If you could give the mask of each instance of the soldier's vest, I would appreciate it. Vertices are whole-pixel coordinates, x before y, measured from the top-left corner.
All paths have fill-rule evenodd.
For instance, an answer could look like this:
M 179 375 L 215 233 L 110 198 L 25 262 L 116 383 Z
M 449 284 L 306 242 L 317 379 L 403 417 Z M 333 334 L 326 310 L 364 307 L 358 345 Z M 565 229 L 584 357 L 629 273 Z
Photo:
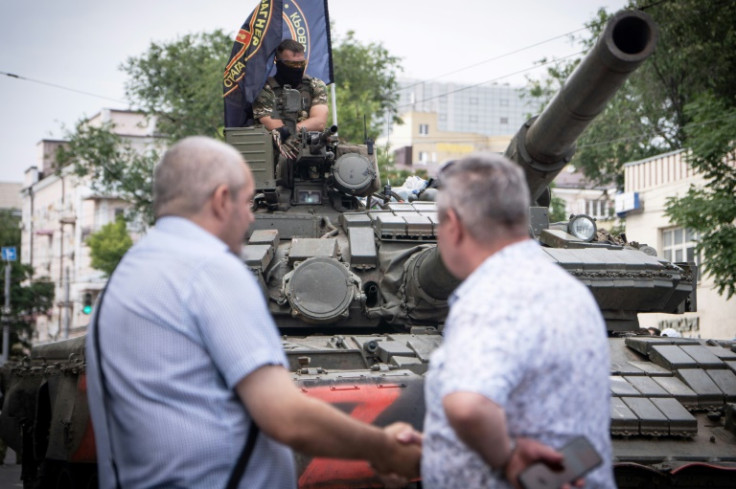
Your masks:
M 266 84 L 274 91 L 275 97 L 275 102 L 271 117 L 280 119 L 296 133 L 296 123 L 307 118 L 311 107 L 312 99 L 310 77 L 304 74 L 302 82 L 298 89 L 289 88 L 285 88 L 278 83 L 274 77 L 269 77 Z

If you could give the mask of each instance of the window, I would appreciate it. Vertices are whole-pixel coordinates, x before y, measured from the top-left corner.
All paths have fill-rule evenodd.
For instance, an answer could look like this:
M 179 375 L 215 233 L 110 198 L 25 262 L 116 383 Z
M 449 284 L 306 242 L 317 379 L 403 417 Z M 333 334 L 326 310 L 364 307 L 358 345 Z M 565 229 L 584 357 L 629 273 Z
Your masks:
M 419 159 L 418 163 L 426 165 L 428 161 L 428 153 L 423 151 L 420 151 L 419 154 Z
M 691 230 L 682 228 L 675 228 L 662 231 L 663 253 L 666 260 L 674 262 L 696 262 L 699 264 L 700 260 L 695 251 L 697 237 L 696 233 Z
M 501 117 L 500 120 L 500 124 L 505 125 L 509 124 L 508 117 Z
M 605 220 L 611 218 L 614 212 L 613 206 L 614 202 L 606 199 L 598 199 L 594 200 L 585 200 L 585 212 L 586 214 L 599 220 Z
M 508 107 L 509 105 L 509 100 L 507 99 L 500 99 L 499 102 L 499 106 L 502 107 Z
M 419 124 L 419 134 L 422 135 L 428 135 L 429 133 L 429 125 L 427 124 Z

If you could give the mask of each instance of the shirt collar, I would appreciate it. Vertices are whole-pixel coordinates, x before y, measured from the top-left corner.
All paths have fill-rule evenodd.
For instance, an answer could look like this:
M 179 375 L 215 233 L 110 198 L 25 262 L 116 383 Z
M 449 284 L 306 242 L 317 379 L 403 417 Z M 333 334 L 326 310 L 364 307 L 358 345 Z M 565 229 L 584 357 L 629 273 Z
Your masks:
M 221 248 L 226 251 L 229 251 L 229 246 L 216 236 L 206 230 L 188 219 L 176 216 L 165 216 L 156 220 L 155 229 L 162 233 L 174 235 L 185 239 L 205 245 Z

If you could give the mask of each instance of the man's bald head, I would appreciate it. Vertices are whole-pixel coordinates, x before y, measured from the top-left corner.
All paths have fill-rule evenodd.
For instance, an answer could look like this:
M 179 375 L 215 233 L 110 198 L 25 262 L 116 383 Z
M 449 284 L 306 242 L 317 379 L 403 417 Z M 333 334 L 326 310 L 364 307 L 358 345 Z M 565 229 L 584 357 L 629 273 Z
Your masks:
M 193 136 L 181 140 L 168 149 L 154 170 L 153 201 L 154 213 L 156 218 L 170 215 L 184 217 L 192 216 L 201 210 L 217 187 L 223 184 L 227 184 L 233 200 L 245 184 L 246 178 L 243 168 L 245 162 L 241 155 L 231 146 L 213 139 L 201 136 Z

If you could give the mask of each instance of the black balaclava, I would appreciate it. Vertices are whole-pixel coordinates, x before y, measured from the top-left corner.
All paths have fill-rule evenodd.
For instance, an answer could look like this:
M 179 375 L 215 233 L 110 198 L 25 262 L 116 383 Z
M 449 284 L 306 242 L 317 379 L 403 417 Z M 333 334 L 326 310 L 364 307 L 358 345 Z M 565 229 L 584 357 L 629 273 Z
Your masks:
M 276 65 L 277 71 L 274 78 L 282 86 L 289 85 L 293 88 L 295 88 L 301 84 L 305 69 L 304 67 L 299 68 L 295 68 L 287 66 L 281 60 L 277 60 Z

